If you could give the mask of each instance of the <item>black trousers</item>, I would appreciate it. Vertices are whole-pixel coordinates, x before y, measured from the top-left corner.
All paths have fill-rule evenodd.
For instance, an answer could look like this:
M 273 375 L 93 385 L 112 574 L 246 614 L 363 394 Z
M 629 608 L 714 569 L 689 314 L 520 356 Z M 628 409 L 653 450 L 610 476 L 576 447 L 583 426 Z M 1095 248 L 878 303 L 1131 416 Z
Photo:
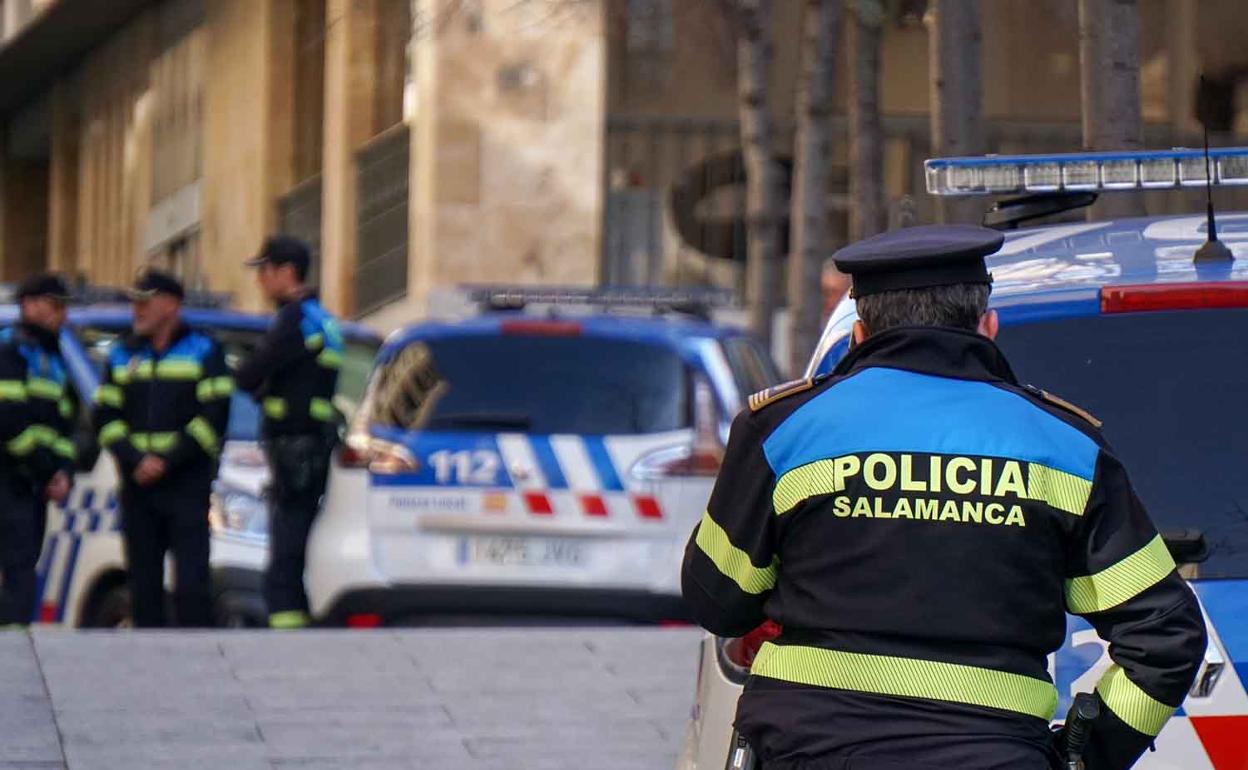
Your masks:
M 0 576 L 4 582 L 0 589 L 0 625 L 31 623 L 36 611 L 36 568 L 45 535 L 47 515 L 47 505 L 33 483 L 0 470 Z
M 175 566 L 174 619 L 179 627 L 205 627 L 213 625 L 210 592 L 208 512 L 211 478 L 175 478 L 163 480 L 147 488 L 129 484 L 123 490 L 121 501 L 123 532 L 131 589 L 133 622 L 136 627 L 162 627 L 167 625 L 165 606 L 164 567 L 166 554 L 172 552 Z
M 330 435 L 278 436 L 265 440 L 264 446 L 272 477 L 269 492 L 269 542 L 270 558 L 264 584 L 265 599 L 270 615 L 288 612 L 308 612 L 309 607 L 304 584 L 307 540 L 325 492 L 330 460 L 337 438 Z

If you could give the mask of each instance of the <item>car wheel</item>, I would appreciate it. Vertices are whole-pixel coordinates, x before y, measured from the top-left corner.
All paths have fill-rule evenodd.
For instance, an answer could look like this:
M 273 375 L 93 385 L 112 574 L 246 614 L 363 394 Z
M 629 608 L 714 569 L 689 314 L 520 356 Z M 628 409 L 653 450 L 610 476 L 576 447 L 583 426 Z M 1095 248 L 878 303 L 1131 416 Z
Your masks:
M 91 608 L 84 619 L 84 626 L 90 628 L 129 628 L 133 626 L 131 597 L 128 587 L 123 584 L 111 587 L 101 594 L 92 604 Z
M 262 608 L 257 605 L 259 598 L 243 592 L 226 591 L 216 599 L 214 609 L 215 620 L 218 627 L 233 629 L 247 629 L 262 628 L 267 626 L 267 619 L 263 614 Z

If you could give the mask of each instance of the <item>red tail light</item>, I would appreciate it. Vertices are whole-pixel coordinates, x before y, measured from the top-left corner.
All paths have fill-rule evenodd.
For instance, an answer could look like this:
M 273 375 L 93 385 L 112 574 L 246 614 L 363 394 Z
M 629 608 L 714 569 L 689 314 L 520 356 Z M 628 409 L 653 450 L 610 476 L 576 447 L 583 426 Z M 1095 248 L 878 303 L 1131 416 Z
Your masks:
M 376 613 L 357 613 L 346 616 L 346 626 L 349 628 L 377 628 L 383 625 L 383 619 L 381 615 Z
M 744 681 L 761 646 L 766 642 L 776 639 L 782 631 L 781 625 L 769 620 L 744 636 L 720 641 L 720 659 L 725 675 L 737 682 Z
M 582 331 L 582 326 L 579 322 L 554 320 L 514 320 L 501 322 L 500 327 L 501 332 L 506 335 L 555 336 L 579 336 Z
M 1101 289 L 1101 309 L 1103 313 L 1115 313 L 1194 309 L 1213 309 L 1248 308 L 1248 281 L 1191 282 L 1189 283 L 1107 286 Z

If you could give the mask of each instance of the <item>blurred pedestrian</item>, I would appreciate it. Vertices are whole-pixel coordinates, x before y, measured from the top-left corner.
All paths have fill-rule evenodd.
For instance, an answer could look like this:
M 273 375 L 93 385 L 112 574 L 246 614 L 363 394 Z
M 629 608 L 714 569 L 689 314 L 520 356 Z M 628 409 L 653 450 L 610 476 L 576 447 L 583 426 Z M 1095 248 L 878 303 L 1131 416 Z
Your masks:
M 132 595 L 133 619 L 137 627 L 165 626 L 164 564 L 167 551 L 172 551 L 175 565 L 174 618 L 179 627 L 211 626 L 208 511 L 211 486 L 217 474 L 220 449 L 227 424 L 233 384 L 221 346 L 210 335 L 191 329 L 181 317 L 184 289 L 176 277 L 151 269 L 138 278 L 131 293 L 134 317 L 132 334 L 113 345 L 95 401 L 100 444 L 115 456 L 121 481 L 122 526 Z
M 304 585 L 307 540 L 325 491 L 331 454 L 338 440 L 338 414 L 332 403 L 343 352 L 343 339 L 336 320 L 322 306 L 315 291 L 305 284 L 311 267 L 310 249 L 304 242 L 284 235 L 267 238 L 259 254 L 245 264 L 257 268 L 257 281 L 265 296 L 278 310 L 268 332 L 236 371 L 237 384 L 261 402 L 264 415 L 262 439 L 271 472 L 269 532 L 269 561 L 264 588 L 271 627 L 282 629 L 300 628 L 310 623 L 309 607 Z
M 833 260 L 829 258 L 824 262 L 821 274 L 822 318 L 825 324 L 841 301 L 848 292 L 850 284 L 850 277 L 840 271 Z
M 11 627 L 28 625 L 36 610 L 36 566 L 45 536 L 48 502 L 64 503 L 69 494 L 73 478 L 74 446 L 73 440 L 74 404 L 67 396 L 67 370 L 59 349 L 59 333 L 66 319 L 69 290 L 64 281 L 54 274 L 36 274 L 21 283 L 16 294 L 21 311 L 17 324 L 0 332 L 0 573 L 4 579 L 0 592 L 0 626 Z

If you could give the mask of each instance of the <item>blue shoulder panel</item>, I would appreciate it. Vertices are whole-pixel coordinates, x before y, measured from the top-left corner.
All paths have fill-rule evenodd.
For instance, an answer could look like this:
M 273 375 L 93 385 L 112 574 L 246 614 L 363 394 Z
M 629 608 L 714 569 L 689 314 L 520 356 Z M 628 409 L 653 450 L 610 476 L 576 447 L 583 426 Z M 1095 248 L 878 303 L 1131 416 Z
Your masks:
M 764 441 L 764 452 L 776 476 L 816 460 L 863 452 L 906 452 L 1001 457 L 1037 462 L 1091 481 L 1100 447 L 1091 438 L 1017 394 L 983 382 L 952 379 L 874 366 L 840 381 L 800 407 Z M 891 405 L 887 411 L 879 409 L 881 404 Z
M 215 346 L 212 338 L 200 332 L 192 332 L 180 340 L 174 347 L 170 349 L 168 355 L 179 357 L 187 357 L 201 362 Z

